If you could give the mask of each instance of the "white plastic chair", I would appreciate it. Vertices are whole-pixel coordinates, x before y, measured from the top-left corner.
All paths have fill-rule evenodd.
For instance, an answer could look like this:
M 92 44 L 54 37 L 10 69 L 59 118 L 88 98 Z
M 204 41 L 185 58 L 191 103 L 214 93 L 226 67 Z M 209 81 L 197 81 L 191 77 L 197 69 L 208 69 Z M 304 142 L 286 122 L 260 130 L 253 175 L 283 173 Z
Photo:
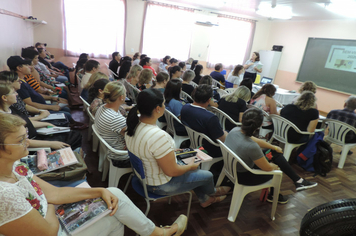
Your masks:
M 191 85 L 195 88 L 198 87 L 198 84 L 194 83 L 196 82 L 191 81 L 190 84 Z
M 212 145 L 219 147 L 219 145 L 211 140 L 209 137 L 202 133 L 196 131 L 192 129 L 185 125 L 183 126 L 186 128 L 190 141 L 190 148 L 195 149 L 202 146 L 203 142 L 204 139 L 210 143 Z M 216 157 L 212 158 L 212 161 L 207 162 L 203 162 L 201 168 L 203 170 L 210 170 L 211 166 L 216 163 L 223 160 L 223 157 Z
M 227 89 L 223 90 L 229 94 L 235 92 L 235 90 L 238 88 L 225 88 Z
M 237 216 L 245 196 L 249 193 L 255 191 L 271 187 L 274 187 L 272 208 L 271 215 L 271 219 L 275 221 L 275 214 L 278 203 L 278 199 L 279 195 L 281 182 L 283 174 L 280 170 L 269 171 L 265 171 L 253 169 L 246 165 L 244 161 L 232 151 L 222 142 L 219 140 L 217 140 L 221 148 L 224 160 L 224 166 L 222 171 L 218 179 L 216 186 L 220 186 L 225 176 L 229 178 L 235 185 L 229 212 L 228 215 L 228 221 L 235 222 Z M 262 184 L 253 186 L 248 186 L 239 184 L 238 181 L 237 171 L 236 168 L 238 162 L 248 171 L 256 175 L 271 175 L 274 177 L 272 179 Z
M 107 67 L 108 73 L 109 71 L 109 77 L 114 78 L 118 78 L 118 75 L 110 69 L 108 64 L 106 62 L 105 64 Z
M 219 87 L 219 85 L 221 89 L 221 87 L 225 88 L 225 86 L 220 83 L 218 83 L 220 82 L 214 79 L 212 79 L 212 83 L 213 87 Z
M 268 136 L 266 135 L 272 132 L 272 129 L 266 129 L 262 127 L 260 127 L 259 130 L 259 136 L 260 136 L 259 138 L 267 140 L 266 136 Z M 269 119 L 270 119 L 270 115 L 265 111 L 259 108 L 258 107 L 251 104 L 248 104 L 247 106 L 248 110 L 249 108 L 253 108 L 261 110 L 263 112 L 264 118 Z
M 327 136 L 325 136 L 324 140 L 328 142 L 329 142 L 342 146 L 342 151 L 338 165 L 338 168 L 342 169 L 346 160 L 346 158 L 350 149 L 356 146 L 356 143 L 345 143 L 346 135 L 347 133 L 351 131 L 355 133 L 356 133 L 356 128 L 346 123 L 337 120 L 331 119 L 325 119 L 323 122 L 323 126 L 324 126 L 326 122 L 328 125 L 329 131 Z
M 93 146 L 92 145 L 92 150 L 93 152 L 97 152 L 97 149 L 99 144 L 99 140 L 97 136 L 93 131 L 92 126 L 94 125 L 95 119 L 95 118 L 91 112 L 90 111 L 88 106 L 86 110 L 89 117 L 90 118 L 89 123 L 88 135 L 92 136 Z
M 277 107 L 282 108 L 284 107 L 284 105 L 278 101 L 276 100 L 275 99 L 276 105 Z
M 182 124 L 180 120 L 172 113 L 166 109 L 164 114 L 167 122 L 167 127 L 166 132 L 172 134 L 174 139 L 175 145 L 176 148 L 180 148 L 181 143 L 184 141 L 189 139 L 189 136 L 180 136 L 176 134 L 176 131 L 174 125 L 174 121 L 179 122 L 177 123 Z
M 288 138 L 288 132 L 290 129 L 294 129 L 297 133 L 305 135 L 312 135 L 315 133 L 313 132 L 308 132 L 302 131 L 294 124 L 288 120 L 278 115 L 272 114 L 270 116 L 272 120 L 274 128 L 273 134 L 270 140 L 269 141 L 270 143 L 275 139 L 282 143 L 286 144 L 285 145 L 283 154 L 286 160 L 288 161 L 290 157 L 290 155 L 292 151 L 295 147 L 299 147 L 307 142 L 297 144 L 289 143 Z
M 224 130 L 227 130 L 225 126 L 226 120 L 229 120 L 233 125 L 237 126 L 241 126 L 242 124 L 239 122 L 234 121 L 231 117 L 224 112 L 219 109 L 215 107 L 210 107 L 210 110 L 218 117 L 219 121 L 219 122 Z
M 191 99 L 189 100 L 193 101 L 192 97 L 190 95 L 183 91 L 181 91 L 180 96 L 182 98 L 186 100 L 187 100 Z
M 220 97 L 221 97 L 228 94 L 225 90 L 221 89 L 217 89 L 218 94 L 219 92 Z
M 98 170 L 103 172 L 102 179 L 102 181 L 106 181 L 105 180 L 109 171 L 109 179 L 108 186 L 111 187 L 117 187 L 118 184 L 121 177 L 125 174 L 133 172 L 131 167 L 127 168 L 120 168 L 113 166 L 113 165 L 111 161 L 112 160 L 107 157 L 108 151 L 109 150 L 119 156 L 128 156 L 128 151 L 121 150 L 117 150 L 111 147 L 99 134 L 94 125 L 93 124 L 92 128 L 95 134 L 96 134 L 100 141 L 99 158 L 99 165 Z M 109 165 L 110 167 L 110 171 L 109 169 Z
M 80 100 L 81 99 L 83 103 L 83 111 L 86 112 L 87 108 L 91 106 L 90 105 L 83 97 L 79 96 Z

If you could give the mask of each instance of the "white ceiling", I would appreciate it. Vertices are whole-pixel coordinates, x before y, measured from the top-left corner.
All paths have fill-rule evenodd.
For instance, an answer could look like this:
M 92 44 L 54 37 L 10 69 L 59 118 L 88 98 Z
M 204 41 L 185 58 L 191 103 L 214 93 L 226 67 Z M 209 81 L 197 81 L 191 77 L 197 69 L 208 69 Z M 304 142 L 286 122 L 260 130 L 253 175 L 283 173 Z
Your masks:
M 272 0 L 168 0 L 155 0 L 157 1 L 192 7 L 194 8 L 208 10 L 213 12 L 230 13 L 241 16 L 258 20 L 265 20 L 268 18 L 257 15 L 255 12 L 261 2 L 266 2 L 272 4 Z M 292 8 L 293 16 L 291 20 L 341 20 L 348 19 L 347 17 L 333 13 L 329 11 L 319 4 L 329 3 L 331 0 L 276 0 L 277 6 L 288 6 Z

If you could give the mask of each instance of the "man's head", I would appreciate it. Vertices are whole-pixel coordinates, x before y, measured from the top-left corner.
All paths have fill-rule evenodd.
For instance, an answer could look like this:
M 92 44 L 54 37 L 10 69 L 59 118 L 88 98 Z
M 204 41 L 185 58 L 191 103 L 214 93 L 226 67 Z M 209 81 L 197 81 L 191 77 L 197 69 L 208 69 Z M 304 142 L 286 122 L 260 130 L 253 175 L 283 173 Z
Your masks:
M 346 108 L 353 111 L 356 109 L 356 96 L 351 96 L 346 100 L 345 104 L 345 108 Z
M 19 56 L 12 56 L 8 58 L 7 63 L 8 66 L 10 70 L 18 73 L 20 77 L 26 75 L 31 74 L 31 70 L 29 66 L 30 64 L 31 66 L 31 61 L 25 60 Z
M 35 44 L 35 48 L 38 48 L 36 49 L 40 48 L 45 49 L 47 45 L 46 43 L 42 43 L 38 42 Z
M 38 63 L 39 52 L 35 50 L 32 48 L 22 48 L 21 56 L 26 59 L 29 60 L 31 60 L 33 63 L 33 65 L 37 65 Z
M 213 96 L 213 90 L 211 86 L 204 84 L 202 85 L 200 85 L 194 89 L 192 93 L 192 97 L 195 103 L 202 104 L 209 104 L 210 100 Z
M 215 71 L 221 72 L 223 70 L 223 66 L 222 63 L 217 63 L 215 66 Z
M 119 62 L 121 58 L 121 56 L 119 52 L 116 52 L 112 53 L 112 59 L 118 61 Z

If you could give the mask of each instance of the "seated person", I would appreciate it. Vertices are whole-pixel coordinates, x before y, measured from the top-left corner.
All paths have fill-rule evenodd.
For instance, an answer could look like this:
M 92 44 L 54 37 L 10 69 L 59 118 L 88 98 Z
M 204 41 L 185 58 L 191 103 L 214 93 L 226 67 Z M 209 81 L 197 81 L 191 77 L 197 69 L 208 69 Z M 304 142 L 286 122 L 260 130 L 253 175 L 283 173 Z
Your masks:
M 234 70 L 232 70 L 228 76 L 227 80 L 225 82 L 225 88 L 237 88 L 242 81 L 241 77 L 242 76 L 240 75 L 244 73 L 244 69 L 242 65 L 239 65 L 235 66 Z
M 276 89 L 274 85 L 272 84 L 266 84 L 262 86 L 262 87 L 251 99 L 250 103 L 258 108 L 263 110 L 269 114 L 276 114 L 278 115 L 276 104 L 276 102 L 273 97 L 275 95 Z M 266 129 L 272 129 L 273 127 L 272 120 L 265 117 L 264 118 L 263 127 Z
M 225 78 L 223 74 L 221 72 L 223 71 L 223 67 L 222 63 L 217 63 L 215 66 L 215 71 L 211 72 L 210 75 L 211 77 L 223 85 L 225 84 Z M 220 87 L 219 85 L 218 87 Z
M 133 65 L 130 70 L 128 76 L 127 74 L 126 81 L 127 83 L 124 82 L 127 94 L 126 95 L 130 100 L 131 103 L 136 103 L 136 99 L 138 92 L 137 90 L 133 88 L 134 86 L 135 88 L 138 83 L 140 74 L 143 69 L 140 65 Z M 128 85 L 131 84 L 132 86 Z
M 81 80 L 81 82 L 79 88 L 79 92 L 81 93 L 83 88 L 85 87 L 89 80 L 92 74 L 99 71 L 100 69 L 100 64 L 98 61 L 94 60 L 89 60 L 85 63 L 84 68 L 85 73 L 83 76 Z
M 186 63 L 184 61 L 180 61 L 182 62 L 179 62 L 178 66 L 181 68 L 182 72 L 182 75 L 186 70 Z
M 151 87 L 157 89 L 163 93 L 164 93 L 167 83 L 168 82 L 170 77 L 169 77 L 168 73 L 164 72 L 159 72 L 156 77 L 156 84 Z
M 47 70 L 51 73 L 52 76 L 56 77 L 56 80 L 59 82 L 64 83 L 69 81 L 69 72 L 64 74 L 57 68 L 52 66 L 50 63 L 45 60 L 46 56 L 46 53 L 44 49 L 38 48 L 37 49 L 37 50 L 39 54 L 39 62 L 43 64 Z
M 203 84 L 205 85 L 200 85 L 193 91 L 192 96 L 193 100 L 194 100 L 193 104 L 188 104 L 184 105 L 181 111 L 181 119 L 183 124 L 198 132 L 203 133 L 209 137 L 213 141 L 218 139 L 224 142 L 227 134 L 227 132 L 223 130 L 216 115 L 206 109 L 208 107 L 213 95 L 213 90 L 211 86 Z M 220 148 L 211 144 L 204 140 L 203 141 L 203 146 L 210 156 L 215 157 L 220 157 L 222 156 Z
M 108 207 L 112 212 L 81 232 L 82 235 L 124 235 L 124 224 L 141 235 L 159 236 L 164 235 L 181 235 L 185 230 L 187 219 L 183 214 L 176 220 L 172 226 L 161 228 L 156 227 L 131 201 L 122 191 L 116 188 L 81 188 L 65 187 L 61 188 L 53 186 L 34 175 L 27 165 L 21 163 L 19 160 L 23 157 L 28 155 L 28 140 L 24 121 L 19 117 L 9 114 L 0 113 L 0 137 L 4 137 L 0 139 L 0 160 L 2 168 L 0 172 L 0 235 L 26 235 L 30 232 L 31 235 L 68 235 L 60 225 L 57 217 L 55 213 L 55 205 L 78 202 L 78 201 L 100 197 L 105 201 Z
M 290 104 L 286 106 L 281 110 L 280 115 L 290 121 L 298 127 L 301 131 L 314 132 L 318 123 L 319 119 L 319 113 L 317 109 L 315 109 L 316 99 L 315 94 L 309 91 L 304 91 L 299 97 L 295 104 Z M 294 129 L 290 128 L 288 132 L 288 143 L 303 143 L 309 141 L 309 135 L 305 135 L 297 133 Z
M 141 91 L 147 88 L 150 88 L 151 86 L 150 81 L 151 83 L 153 75 L 152 70 L 148 69 L 144 69 L 140 72 L 139 76 L 139 80 L 137 84 L 136 85 L 137 88 Z
M 190 69 L 194 71 L 195 71 L 196 64 L 197 66 L 198 64 L 198 60 L 193 60 L 193 62 L 191 64 L 191 68 Z
M 254 137 L 253 134 L 262 124 L 263 120 L 263 114 L 261 110 L 253 108 L 248 110 L 243 114 L 241 127 L 236 127 L 230 131 L 226 138 L 225 145 L 241 158 L 250 168 L 256 169 L 260 169 L 264 171 L 271 171 L 280 169 L 284 173 L 294 182 L 297 191 L 303 190 L 317 186 L 317 183 L 306 180 L 297 175 L 284 157 L 282 149 L 269 143 Z M 242 165 L 238 163 L 237 168 L 238 180 L 239 184 L 251 186 L 258 185 L 267 182 L 274 177 L 271 175 L 256 175 L 246 170 Z M 280 195 L 278 201 L 279 203 L 283 204 L 287 203 L 287 199 Z M 267 198 L 268 203 L 273 201 L 273 191 L 271 191 Z M 261 148 L 266 149 L 266 157 Z
M 314 82 L 310 81 L 307 81 L 303 83 L 300 87 L 298 91 L 301 95 L 304 91 L 309 91 L 315 94 L 316 92 L 317 86 Z M 292 104 L 294 104 L 297 100 L 299 96 L 298 96 L 293 99 Z M 317 107 L 316 108 L 317 110 Z
M 243 113 L 247 110 L 246 102 L 250 100 L 250 92 L 248 88 L 244 86 L 240 86 L 240 87 L 236 89 L 233 93 L 226 95 L 220 99 L 218 108 L 225 113 L 230 116 L 233 120 L 237 122 L 241 122 L 242 117 Z M 228 131 L 232 130 L 235 126 L 230 121 L 226 119 L 225 124 L 225 126 L 227 130 Z
M 194 71 L 193 71 L 189 69 L 185 71 L 183 75 L 182 88 L 182 90 L 186 93 L 191 96 L 192 91 L 193 93 L 194 88 L 190 83 L 194 78 L 195 76 Z
M 170 69 L 171 68 L 175 66 L 178 66 L 178 60 L 174 58 L 171 58 L 169 61 L 169 66 L 167 70 L 168 70 L 169 73 Z
M 195 76 L 193 80 L 193 82 L 196 82 L 194 83 L 199 84 L 200 80 L 201 79 L 203 75 L 202 74 L 203 70 L 203 66 L 199 64 L 195 66 L 194 70 Z M 193 68 L 193 65 L 192 66 Z
M 255 93 L 253 92 L 252 91 L 252 84 L 253 84 L 251 79 L 250 78 L 247 78 L 243 79 L 239 85 L 240 86 L 245 86 L 249 89 L 251 94 L 251 98 L 253 97 Z M 249 104 L 250 104 L 250 101 L 246 102 Z
M 140 65 L 144 68 L 142 69 L 148 69 L 152 71 L 153 75 L 154 78 L 155 76 L 156 78 L 157 74 L 153 67 L 152 66 L 152 61 L 150 57 L 146 57 L 140 61 Z
M 171 80 L 172 80 L 176 79 L 181 80 L 182 70 L 179 66 L 174 66 L 170 68 L 170 72 L 169 70 Z
M 132 62 L 130 61 L 131 60 L 132 60 L 130 57 L 129 58 L 130 60 L 124 60 L 121 62 L 119 70 L 118 77 L 120 79 L 125 79 L 127 76 L 130 70 Z
M 139 93 L 137 100 L 137 106 L 131 109 L 127 121 L 127 130 L 125 137 L 128 150 L 142 160 L 143 167 L 145 171 L 148 191 L 155 194 L 166 195 L 178 194 L 187 191 L 193 190 L 196 194 L 202 207 L 207 207 L 214 203 L 222 201 L 226 198 L 226 194 L 231 188 L 225 187 L 214 188 L 213 177 L 210 171 L 197 169 L 200 164 L 191 162 L 187 165 L 177 165 L 174 149 L 175 145 L 171 136 L 167 133 L 156 126 L 157 119 L 163 115 L 165 110 L 163 93 L 155 89 L 147 89 Z M 138 118 L 138 111 L 140 115 Z
M 99 71 L 94 73 L 93 73 L 90 77 L 87 83 L 84 87 L 81 93 L 81 97 L 89 103 L 88 98 L 89 100 L 89 93 L 88 95 L 89 90 L 91 87 L 95 82 L 96 81 L 100 79 L 105 79 L 109 81 L 109 77 L 105 74 Z
M 194 60 L 193 58 L 189 58 L 186 62 L 186 67 L 187 71 L 189 69 L 193 70 L 191 69 L 192 65 L 192 64 Z
M 124 116 L 119 112 L 119 106 L 125 103 L 126 92 L 124 87 L 121 82 L 115 81 L 116 82 L 111 82 L 106 85 L 103 92 L 104 96 L 104 100 L 105 104 L 99 107 L 95 115 L 95 120 L 94 125 L 98 132 L 101 137 L 113 148 L 119 150 L 125 150 L 126 146 L 124 137 L 124 133 L 126 130 L 126 120 Z M 118 156 L 109 150 L 108 151 L 108 156 L 112 161 L 113 165 L 122 168 L 130 167 L 131 165 L 128 156 Z
M 205 84 L 211 86 L 212 86 L 212 77 L 209 75 L 205 75 L 207 76 L 204 76 L 200 79 L 199 84 L 200 85 Z M 218 102 L 220 99 L 220 95 L 214 88 L 213 91 L 213 96 L 214 100 Z M 217 105 L 212 105 L 215 106 L 217 107 Z
M 165 92 L 164 91 L 165 103 L 166 109 L 171 112 L 179 119 L 181 118 L 180 116 L 181 110 L 183 106 L 185 103 L 180 99 L 180 95 L 182 84 L 179 80 L 170 80 L 167 84 Z M 180 124 L 174 120 L 174 127 L 177 134 L 178 135 L 183 136 L 187 136 L 187 134 L 186 130 L 183 125 Z
M 88 102 L 90 105 L 89 109 L 93 116 L 95 117 L 96 112 L 100 106 L 104 104 L 103 97 L 104 99 L 104 94 L 103 92 L 106 85 L 106 84 L 110 82 L 109 80 L 105 79 L 100 79 L 96 81 L 95 81 L 93 85 L 89 90 L 89 95 Z
M 351 96 L 345 101 L 344 108 L 345 109 L 340 109 L 332 110 L 327 114 L 327 118 L 329 119 L 333 119 L 341 121 L 346 123 L 354 127 L 356 127 L 356 115 L 355 111 L 356 107 L 356 98 L 355 96 Z M 345 143 L 355 143 L 356 141 L 356 135 L 354 132 L 350 131 L 346 134 Z M 352 154 L 351 150 L 350 152 L 349 150 L 349 155 Z
M 112 53 L 112 59 L 109 64 L 109 69 L 116 74 L 114 74 L 114 79 L 118 79 L 120 78 L 115 75 L 118 75 L 118 69 L 120 65 L 120 62 L 121 56 L 119 52 L 116 52 Z
M 139 65 L 140 59 L 140 53 L 138 52 L 136 52 L 133 57 L 132 60 L 133 58 L 132 66 L 137 65 Z
M 78 61 L 76 63 L 75 71 L 75 75 L 78 75 L 80 78 L 81 79 L 84 74 L 84 67 L 85 63 L 89 60 L 89 55 L 85 53 L 81 53 L 83 54 L 80 54 Z
M 166 56 L 162 59 L 162 63 L 161 61 L 159 65 L 159 70 L 160 72 L 164 72 L 168 73 L 168 68 L 170 64 L 169 61 L 172 58 L 168 55 Z

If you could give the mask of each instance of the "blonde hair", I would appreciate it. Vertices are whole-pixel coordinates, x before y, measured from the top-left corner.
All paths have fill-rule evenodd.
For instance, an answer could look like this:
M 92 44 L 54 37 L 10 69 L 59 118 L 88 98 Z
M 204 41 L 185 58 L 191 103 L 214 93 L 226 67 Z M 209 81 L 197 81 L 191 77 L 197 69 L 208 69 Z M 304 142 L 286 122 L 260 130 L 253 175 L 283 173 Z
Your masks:
M 7 95 L 11 92 L 13 88 L 12 83 L 7 82 L 3 81 L 0 81 L 0 98 L 1 96 L 0 103 L 0 108 L 3 109 L 4 109 L 5 101 L 3 101 L 2 97 L 3 95 Z
M 317 86 L 314 82 L 310 81 L 307 81 L 303 83 L 299 89 L 299 93 L 302 93 L 304 91 L 310 91 L 314 93 L 315 95 L 317 87 Z
M 248 101 L 249 101 L 251 97 L 251 93 L 249 89 L 245 86 L 239 86 L 233 93 L 223 96 L 225 97 L 225 101 L 230 102 L 236 103 L 238 100 L 240 98 L 247 102 Z
M 126 79 L 135 78 L 138 74 L 139 71 L 140 73 L 143 69 L 142 66 L 138 65 L 133 65 L 135 66 L 132 66 L 127 76 L 126 75 Z
M 316 98 L 313 92 L 309 91 L 304 91 L 298 98 L 295 104 L 298 107 L 302 110 L 307 110 L 313 108 L 315 108 L 316 100 Z
M 120 96 L 125 95 L 126 95 L 126 93 L 124 85 L 122 83 L 118 81 L 107 83 L 103 91 L 104 97 L 104 99 L 103 99 L 105 103 L 112 103 L 116 101 Z
M 153 74 L 152 70 L 148 69 L 143 69 L 140 74 L 139 77 L 139 84 L 144 85 L 142 84 L 146 84 L 150 82 L 153 76 Z
M 88 82 L 85 86 L 84 89 L 89 89 L 97 80 L 101 79 L 105 79 L 109 80 L 109 77 L 105 74 L 101 72 L 97 72 L 93 73 L 90 77 Z
M 6 113 L 0 113 L 0 144 L 4 144 L 6 137 L 11 134 L 15 132 L 17 132 L 19 127 L 22 126 L 26 125 L 26 123 L 23 119 L 18 116 Z M 5 146 L 4 145 L 0 145 L 0 149 L 3 150 L 5 150 Z

